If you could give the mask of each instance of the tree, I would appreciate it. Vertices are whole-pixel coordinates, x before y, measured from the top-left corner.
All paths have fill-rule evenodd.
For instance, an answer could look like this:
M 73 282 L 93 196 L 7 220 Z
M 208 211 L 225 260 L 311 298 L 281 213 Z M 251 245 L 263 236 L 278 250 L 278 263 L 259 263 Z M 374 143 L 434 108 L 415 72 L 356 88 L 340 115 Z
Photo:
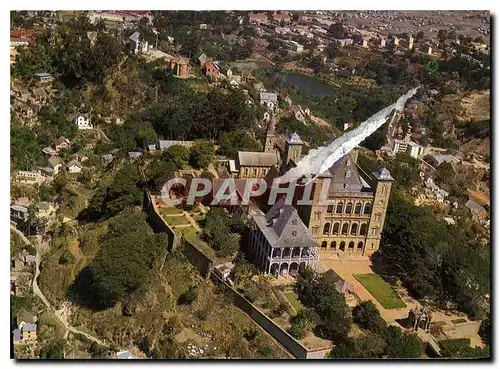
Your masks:
M 237 151 L 262 151 L 262 144 L 250 136 L 249 132 L 240 131 L 222 132 L 219 144 L 219 150 L 220 154 L 224 155 L 230 158 L 237 158 Z
M 371 333 L 361 337 L 349 339 L 348 341 L 343 341 L 336 345 L 334 349 L 329 353 L 328 357 L 333 359 L 334 358 L 380 358 L 386 346 L 383 338 L 376 334 Z
M 212 142 L 201 140 L 195 141 L 195 142 L 191 148 L 190 157 L 190 163 L 193 167 L 206 169 L 213 162 L 215 155 L 215 148 Z
M 306 335 L 308 331 L 312 330 L 316 325 L 319 319 L 316 313 L 311 309 L 301 309 L 296 316 L 291 319 L 292 325 L 290 329 L 290 334 L 298 339 L 302 339 Z
M 11 164 L 13 168 L 23 170 L 30 170 L 35 164 L 39 155 L 40 147 L 37 137 L 29 128 L 14 125 L 11 130 L 10 150 L 11 152 Z
M 444 43 L 446 39 L 447 33 L 447 31 L 443 29 L 440 29 L 437 36 L 441 43 Z
M 387 354 L 392 358 L 417 358 L 421 356 L 424 350 L 423 343 L 416 334 L 410 334 L 402 332 L 400 328 L 393 326 L 387 326 L 383 333 L 383 336 L 387 345 Z
M 218 256 L 225 257 L 235 254 L 238 250 L 240 237 L 237 233 L 233 233 L 230 228 L 232 223 L 231 217 L 225 210 L 218 208 L 211 208 L 206 217 L 206 224 L 203 230 L 203 236 L 207 241 L 217 252 Z
M 351 322 L 347 305 L 344 296 L 336 290 L 334 284 L 326 280 L 310 267 L 305 267 L 300 273 L 294 288 L 298 295 L 300 300 L 304 305 L 313 309 L 320 318 L 316 328 L 319 333 L 326 338 L 333 340 L 342 340 L 346 339 L 350 328 Z
M 370 301 L 363 301 L 353 309 L 352 316 L 353 314 L 353 321 L 358 324 L 362 328 L 367 329 L 375 333 L 380 334 L 386 326 L 386 323 L 380 315 L 380 313 L 374 304 Z
M 333 37 L 341 39 L 345 37 L 346 33 L 344 27 L 342 23 L 335 23 L 331 25 L 330 26 L 328 30 L 328 31 Z
M 171 145 L 162 155 L 162 160 L 173 163 L 178 170 L 186 169 L 185 168 L 188 164 L 188 162 L 190 157 L 190 153 L 188 148 L 184 146 L 180 145 Z
M 40 359 L 64 359 L 64 347 L 65 345 L 63 340 L 59 339 L 54 339 L 56 340 L 51 340 L 40 349 L 40 353 L 39 355 Z
M 108 232 L 100 240 L 100 247 L 95 257 L 90 264 L 83 268 L 73 282 L 68 291 L 69 297 L 77 303 L 90 309 L 99 310 L 111 307 L 126 297 L 131 299 L 134 293 L 142 288 L 147 281 L 151 271 L 158 267 L 158 262 L 164 258 L 168 242 L 166 234 L 162 233 L 155 234 L 151 233 L 145 219 L 145 214 L 125 214 L 114 218 L 109 224 Z
M 316 73 L 318 73 L 322 68 L 324 64 L 324 60 L 322 55 L 319 55 L 312 57 L 311 61 L 310 59 L 309 65 L 313 70 Z
M 330 59 L 333 61 L 334 58 L 340 54 L 340 50 L 338 45 L 337 42 L 330 42 L 326 49 L 325 48 L 325 52 L 329 59 Z

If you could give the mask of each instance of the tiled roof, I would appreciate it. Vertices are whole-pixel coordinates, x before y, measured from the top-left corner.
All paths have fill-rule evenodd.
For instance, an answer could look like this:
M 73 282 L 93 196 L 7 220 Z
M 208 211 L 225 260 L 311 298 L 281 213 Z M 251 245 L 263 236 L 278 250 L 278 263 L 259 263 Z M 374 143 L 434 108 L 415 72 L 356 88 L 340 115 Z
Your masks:
M 309 230 L 304 224 L 300 218 L 295 208 L 291 205 L 285 205 L 283 196 L 272 207 L 265 216 L 261 215 L 254 215 L 253 217 L 255 222 L 269 243 L 273 247 L 316 247 L 317 245 Z
M 238 162 L 239 166 L 262 167 L 269 167 L 277 165 L 278 159 L 275 153 L 265 152 L 250 152 L 238 151 Z
M 293 133 L 291 134 L 287 134 L 286 139 L 287 142 L 291 144 L 304 144 L 304 143 L 300 137 L 297 133 Z

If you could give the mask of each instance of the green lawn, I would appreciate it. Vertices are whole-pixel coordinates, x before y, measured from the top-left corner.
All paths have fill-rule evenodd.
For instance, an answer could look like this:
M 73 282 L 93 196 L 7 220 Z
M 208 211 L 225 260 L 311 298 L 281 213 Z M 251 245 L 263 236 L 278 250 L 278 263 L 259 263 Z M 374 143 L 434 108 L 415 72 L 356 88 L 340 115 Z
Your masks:
M 300 301 L 299 300 L 297 294 L 293 291 L 286 291 L 288 292 L 284 292 L 285 297 L 286 297 L 297 312 L 303 309 L 304 307 Z
M 188 220 L 183 216 L 170 216 L 168 217 L 164 217 L 164 220 L 171 226 L 185 225 L 189 225 L 190 224 Z
M 179 209 L 174 207 L 170 207 L 168 208 L 160 208 L 160 214 L 163 215 L 180 214 L 182 213 L 182 210 Z
M 388 309 L 392 309 L 403 308 L 407 306 L 399 297 L 391 287 L 391 286 L 384 281 L 379 275 L 373 274 L 364 274 L 360 275 L 353 275 L 375 298 L 384 308 Z

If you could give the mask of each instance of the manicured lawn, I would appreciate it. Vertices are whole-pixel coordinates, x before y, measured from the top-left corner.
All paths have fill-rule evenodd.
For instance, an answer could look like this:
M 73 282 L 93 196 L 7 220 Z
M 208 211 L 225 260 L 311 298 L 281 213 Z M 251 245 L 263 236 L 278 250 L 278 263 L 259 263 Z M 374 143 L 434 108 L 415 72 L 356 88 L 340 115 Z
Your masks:
M 285 297 L 286 297 L 297 312 L 303 309 L 304 307 L 301 302 L 300 302 L 296 293 L 292 291 L 286 291 L 288 292 L 284 292 Z
M 160 210 L 160 214 L 165 215 L 177 214 L 181 214 L 182 212 L 183 211 L 179 209 L 174 207 L 170 207 L 168 208 L 161 208 Z
M 167 216 L 169 217 L 164 217 L 164 220 L 171 226 L 184 225 L 188 225 L 190 224 L 188 220 L 183 216 Z
M 364 274 L 360 275 L 353 275 L 375 298 L 384 308 L 388 309 L 392 309 L 403 308 L 407 306 L 399 297 L 391 287 L 391 286 L 384 281 L 379 275 L 373 274 Z

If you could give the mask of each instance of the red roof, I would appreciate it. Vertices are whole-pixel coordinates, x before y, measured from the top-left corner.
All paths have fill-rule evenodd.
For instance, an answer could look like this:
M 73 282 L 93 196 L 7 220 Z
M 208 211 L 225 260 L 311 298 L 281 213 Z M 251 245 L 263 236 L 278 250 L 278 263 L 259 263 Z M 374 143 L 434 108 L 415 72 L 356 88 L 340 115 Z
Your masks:
M 35 32 L 34 29 L 30 29 L 22 28 L 19 27 L 12 30 L 11 29 L 10 36 L 10 37 L 17 38 L 32 38 L 35 36 Z
M 249 13 L 249 19 L 252 20 L 267 20 L 267 15 L 264 13 Z

